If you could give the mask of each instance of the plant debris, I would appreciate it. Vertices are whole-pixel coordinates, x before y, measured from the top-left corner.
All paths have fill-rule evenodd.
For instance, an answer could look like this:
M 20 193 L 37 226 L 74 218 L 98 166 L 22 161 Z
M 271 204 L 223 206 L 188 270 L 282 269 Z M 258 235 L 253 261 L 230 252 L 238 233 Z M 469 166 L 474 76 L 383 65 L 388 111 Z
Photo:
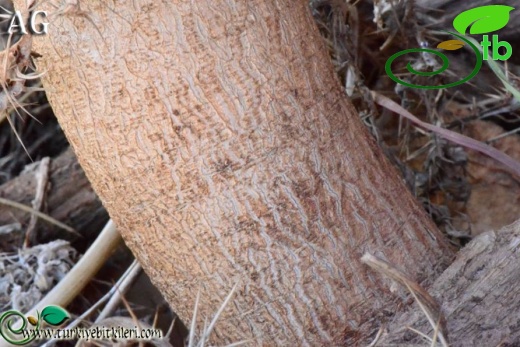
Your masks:
M 0 253 L 0 311 L 5 311 L 11 308 L 23 312 L 27 311 L 37 304 L 42 297 L 58 282 L 69 272 L 76 260 L 77 256 L 75 249 L 70 246 L 67 241 L 57 240 L 52 242 L 35 246 L 30 248 L 20 249 L 18 253 Z

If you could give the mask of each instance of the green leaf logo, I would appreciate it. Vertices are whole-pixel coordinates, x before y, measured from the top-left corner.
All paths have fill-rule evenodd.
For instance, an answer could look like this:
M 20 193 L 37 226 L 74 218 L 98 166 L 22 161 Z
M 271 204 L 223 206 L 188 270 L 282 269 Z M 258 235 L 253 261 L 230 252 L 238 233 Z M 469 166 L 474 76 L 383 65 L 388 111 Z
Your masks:
M 483 34 L 498 30 L 506 26 L 510 18 L 510 13 L 514 8 L 510 6 L 502 5 L 488 5 L 486 6 L 477 7 L 460 13 L 453 21 L 453 25 L 456 30 L 463 35 L 467 34 L 465 33 L 469 26 L 470 28 L 469 34 Z
M 52 305 L 44 308 L 42 312 L 42 319 L 46 322 L 51 325 L 57 326 L 60 325 L 66 320 L 70 318 L 67 311 L 62 308 L 58 306 L 52 306 Z

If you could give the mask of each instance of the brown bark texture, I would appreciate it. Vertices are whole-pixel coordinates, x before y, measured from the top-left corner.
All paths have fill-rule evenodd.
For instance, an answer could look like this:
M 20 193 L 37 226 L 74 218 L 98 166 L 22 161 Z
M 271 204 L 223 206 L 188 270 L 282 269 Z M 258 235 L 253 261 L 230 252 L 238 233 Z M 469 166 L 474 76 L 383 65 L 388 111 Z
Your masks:
M 518 313 L 520 309 L 520 298 L 518 286 L 520 275 L 520 220 L 497 231 L 491 230 L 480 235 L 459 252 L 455 260 L 435 282 L 429 290 L 439 303 L 447 323 L 446 327 L 451 346 L 469 347 L 478 346 L 518 346 L 520 342 L 520 323 L 518 319 Z M 425 341 L 406 327 L 413 327 L 429 336 L 433 336 L 433 330 L 422 311 L 416 307 L 407 313 L 399 314 L 399 318 L 388 327 L 389 334 L 382 338 L 378 346 L 408 347 L 425 345 Z
M 386 280 L 370 272 L 358 259 L 366 250 L 400 267 L 419 280 L 434 279 L 452 255 L 441 235 L 409 193 L 362 124 L 337 81 L 328 56 L 305 1 L 267 0 L 259 2 L 235 1 L 81 1 L 78 6 L 50 0 L 36 7 L 53 13 L 48 35 L 33 38 L 33 49 L 43 56 L 37 60 L 38 69 L 48 71 L 43 80 L 52 106 L 87 175 L 127 243 L 153 281 L 180 317 L 189 323 L 197 292 L 200 288 L 199 325 L 214 314 L 234 285 L 239 283 L 233 299 L 221 316 L 212 339 L 219 344 L 251 339 L 253 345 L 282 346 L 341 345 L 354 346 L 366 341 L 397 308 L 396 297 L 388 290 Z

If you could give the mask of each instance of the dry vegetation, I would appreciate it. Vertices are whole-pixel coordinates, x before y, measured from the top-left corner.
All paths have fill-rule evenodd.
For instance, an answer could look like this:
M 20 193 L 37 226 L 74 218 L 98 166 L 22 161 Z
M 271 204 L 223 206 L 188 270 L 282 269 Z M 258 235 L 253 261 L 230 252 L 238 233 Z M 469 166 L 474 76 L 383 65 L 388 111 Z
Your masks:
M 450 89 L 430 90 L 406 88 L 390 80 L 384 71 L 387 58 L 401 50 L 420 47 L 434 47 L 445 39 L 431 24 L 442 22 L 442 8 L 434 12 L 426 1 L 395 2 L 396 6 L 390 6 L 392 1 L 357 2 L 350 4 L 343 1 L 313 1 L 314 13 L 322 33 L 327 41 L 340 78 L 360 114 L 390 158 L 400 169 L 409 186 L 438 225 L 458 244 L 464 244 L 467 240 L 481 232 L 510 224 L 520 216 L 518 174 L 511 173 L 498 163 L 481 154 L 445 140 L 438 132 L 425 131 L 387 108 L 380 107 L 369 94 L 372 90 L 390 98 L 424 122 L 464 134 L 493 146 L 520 161 L 520 145 L 518 135 L 520 127 L 520 100 L 507 90 L 488 66 L 484 66 L 478 75 L 467 84 Z M 462 79 L 473 66 L 473 58 L 470 51 L 458 51 L 451 56 L 449 70 L 427 81 L 416 76 L 405 76 L 415 83 L 434 85 Z M 406 72 L 404 66 L 410 59 L 418 71 L 432 66 L 431 57 L 417 54 L 407 56 L 399 61 L 401 71 Z M 510 83 L 516 89 L 518 67 L 514 57 L 505 66 Z M 516 51 L 520 37 L 511 33 L 507 38 Z M 453 30 L 449 22 L 443 29 Z M 427 16 L 436 14 L 438 18 Z M 471 6 L 478 6 L 478 1 Z
M 340 80 L 363 120 L 387 155 L 400 170 L 406 183 L 434 220 L 456 246 L 462 246 L 479 233 L 510 224 L 520 217 L 520 176 L 494 160 L 465 146 L 445 140 L 439 131 L 427 131 L 399 115 L 373 93 L 384 96 L 425 123 L 464 134 L 490 145 L 520 161 L 520 100 L 515 98 L 520 60 L 514 57 L 502 66 L 512 89 L 508 90 L 488 65 L 467 85 L 438 91 L 406 88 L 391 81 L 385 73 L 385 61 L 391 54 L 409 48 L 434 45 L 446 39 L 436 31 L 453 14 L 448 1 L 384 1 L 313 0 L 310 7 L 330 51 Z M 46 101 L 44 93 L 38 91 L 38 80 L 25 81 L 25 93 L 19 99 L 25 108 L 14 111 L 10 108 L 0 118 L 0 187 L 0 252 L 0 311 L 14 308 L 25 312 L 36 305 L 58 282 L 75 273 L 74 264 L 93 243 L 108 217 L 86 181 Z M 95 324 L 152 327 L 161 327 L 168 338 L 150 343 L 157 346 L 182 345 L 185 337 L 194 345 L 203 345 L 206 334 L 212 327 L 212 317 L 199 318 L 198 322 L 207 320 L 206 329 L 198 328 L 198 343 L 167 308 L 166 304 L 133 262 L 128 250 L 111 235 L 113 246 L 102 255 L 92 253 L 93 246 L 82 258 L 92 270 L 89 276 L 82 269 L 72 282 L 77 284 L 80 278 L 88 280 L 84 289 L 70 284 L 59 290 L 72 293 L 67 308 L 74 315 L 71 323 L 86 326 Z M 449 56 L 453 64 L 448 73 L 431 79 L 440 84 L 466 75 L 473 59 L 470 51 L 460 51 Z M 513 45 L 513 52 L 520 50 L 520 36 L 509 27 L 502 35 Z M 425 68 L 437 64 L 425 55 L 411 56 L 414 66 Z M 35 210 L 50 217 L 45 220 L 38 216 Z M 9 201 L 25 205 L 25 211 Z M 67 230 L 56 220 L 67 225 L 73 230 Z M 23 73 L 30 77 L 30 66 Z M 128 342 L 120 346 L 130 346 L 136 342 Z M 99 243 L 107 236 L 101 233 Z M 4 85 L 4 91 L 13 87 Z

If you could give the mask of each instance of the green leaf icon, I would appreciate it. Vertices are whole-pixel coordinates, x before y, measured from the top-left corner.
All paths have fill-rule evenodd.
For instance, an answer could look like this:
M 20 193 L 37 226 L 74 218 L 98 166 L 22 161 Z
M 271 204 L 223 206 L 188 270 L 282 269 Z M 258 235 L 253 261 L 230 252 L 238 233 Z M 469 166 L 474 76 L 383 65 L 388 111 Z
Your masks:
M 453 25 L 456 30 L 463 35 L 467 34 L 466 31 L 470 26 L 470 34 L 483 34 L 498 30 L 506 26 L 510 18 L 510 13 L 514 8 L 510 6 L 502 5 L 488 5 L 486 6 L 477 7 L 460 13 L 453 21 Z
M 51 305 L 44 308 L 42 312 L 42 319 L 46 322 L 51 325 L 57 326 L 60 325 L 66 320 L 70 318 L 67 311 L 60 307 Z

